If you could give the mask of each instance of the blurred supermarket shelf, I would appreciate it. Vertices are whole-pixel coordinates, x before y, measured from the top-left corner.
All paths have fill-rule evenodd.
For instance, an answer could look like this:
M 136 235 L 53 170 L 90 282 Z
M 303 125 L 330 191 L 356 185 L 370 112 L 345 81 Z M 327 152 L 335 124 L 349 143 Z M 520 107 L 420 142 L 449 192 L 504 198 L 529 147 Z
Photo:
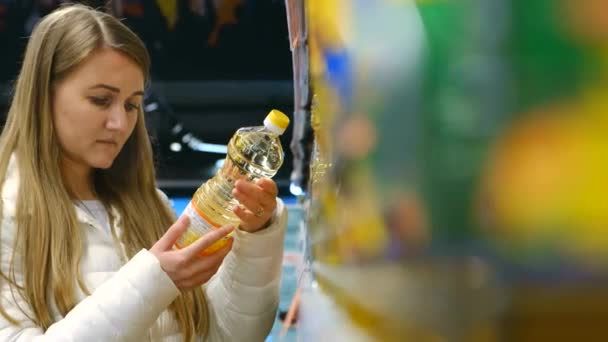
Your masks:
M 390 341 L 406 336 L 417 339 L 446 338 L 450 340 L 466 340 L 470 336 L 479 335 L 481 330 L 490 330 L 487 324 L 496 317 L 501 306 L 501 296 L 493 272 L 478 259 L 473 258 L 461 261 L 447 260 L 427 262 L 413 262 L 405 264 L 382 262 L 367 265 L 337 266 L 313 262 L 312 269 L 321 289 L 331 296 L 336 304 L 350 319 L 379 340 Z

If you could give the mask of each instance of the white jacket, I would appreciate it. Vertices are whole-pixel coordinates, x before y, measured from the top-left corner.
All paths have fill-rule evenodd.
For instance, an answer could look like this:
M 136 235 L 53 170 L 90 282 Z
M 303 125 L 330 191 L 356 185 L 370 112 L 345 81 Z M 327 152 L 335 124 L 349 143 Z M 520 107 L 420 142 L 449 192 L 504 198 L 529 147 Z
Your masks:
M 180 292 L 161 268 L 157 259 L 144 248 L 127 263 L 124 259 L 124 253 L 117 248 L 112 237 L 83 211 L 76 206 L 77 215 L 86 238 L 86 248 L 81 263 L 82 275 L 91 295 L 87 297 L 77 289 L 79 302 L 64 318 L 53 308 L 56 322 L 46 331 L 35 325 L 19 308 L 29 311 L 28 304 L 16 293 L 13 297 L 6 281 L 2 281 L 0 300 L 9 313 L 20 322 L 19 326 L 12 325 L 0 315 L 0 341 L 71 341 L 78 342 L 109 341 L 181 341 L 177 323 L 167 308 Z M 204 285 L 209 304 L 210 328 L 206 341 L 264 341 L 272 326 L 277 308 L 284 236 L 287 216 L 283 203 L 277 199 L 277 208 L 270 227 L 253 234 L 236 230 L 233 248 L 216 275 Z M 14 222 L 15 208 L 19 179 L 17 164 L 13 155 L 2 190 L 3 214 L 0 234 L 1 242 L 0 256 L 2 271 L 7 273 L 12 254 L 15 229 Z M 15 269 L 17 281 L 22 284 L 23 272 L 37 272 L 38 270 L 23 270 L 18 263 Z M 117 234 L 121 227 L 115 227 Z

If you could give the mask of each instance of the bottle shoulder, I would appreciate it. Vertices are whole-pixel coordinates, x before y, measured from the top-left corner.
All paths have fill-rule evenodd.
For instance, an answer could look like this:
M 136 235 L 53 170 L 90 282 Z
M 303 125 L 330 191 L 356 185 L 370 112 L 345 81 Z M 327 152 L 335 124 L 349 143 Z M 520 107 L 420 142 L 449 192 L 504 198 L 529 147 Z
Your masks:
M 237 136 L 253 138 L 256 137 L 267 137 L 273 140 L 279 139 L 279 135 L 269 130 L 263 126 L 255 126 L 251 127 L 243 127 L 237 130 L 234 135 L 235 137 Z
M 253 133 L 262 132 L 266 131 L 266 128 L 263 126 L 249 126 L 247 127 L 243 127 L 239 128 L 236 132 L 237 134 L 242 133 Z

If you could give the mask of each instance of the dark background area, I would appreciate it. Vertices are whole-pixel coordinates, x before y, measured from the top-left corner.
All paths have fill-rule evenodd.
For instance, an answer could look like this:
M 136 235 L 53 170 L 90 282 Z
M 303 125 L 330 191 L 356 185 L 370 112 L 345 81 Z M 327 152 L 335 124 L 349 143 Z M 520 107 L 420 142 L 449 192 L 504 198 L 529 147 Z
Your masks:
M 261 125 L 265 115 L 271 108 L 277 108 L 291 116 L 293 104 L 292 70 L 284 0 L 177 0 L 177 19 L 173 27 L 155 0 L 123 0 L 108 6 L 106 1 L 78 1 L 113 12 L 118 16 L 144 40 L 152 57 L 152 82 L 146 98 L 147 124 L 156 148 L 159 185 L 172 196 L 188 196 L 199 185 L 213 174 L 216 161 L 225 157 L 221 154 L 195 151 L 182 142 L 184 134 L 189 134 L 207 143 L 226 144 L 236 129 L 244 126 Z M 3 123 L 10 99 L 11 86 L 18 72 L 27 38 L 38 19 L 59 6 L 61 1 L 45 0 L 0 0 L 0 111 Z M 282 139 L 286 160 L 275 180 L 283 193 L 287 193 L 291 163 L 289 144 L 292 132 L 289 128 Z M 176 153 L 170 149 L 171 143 L 182 143 L 182 150 Z M 182 128 L 180 133 L 174 134 L 176 126 Z

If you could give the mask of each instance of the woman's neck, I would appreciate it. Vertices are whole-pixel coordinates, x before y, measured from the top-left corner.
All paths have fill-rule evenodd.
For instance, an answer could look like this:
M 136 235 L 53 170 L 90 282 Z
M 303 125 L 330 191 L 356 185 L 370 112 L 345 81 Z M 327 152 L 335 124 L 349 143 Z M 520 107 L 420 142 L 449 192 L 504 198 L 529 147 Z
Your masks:
M 64 181 L 70 193 L 78 200 L 92 200 L 98 198 L 95 194 L 93 183 L 92 173 L 93 169 L 88 166 L 76 163 L 66 158 L 65 157 L 62 167 L 62 173 Z

